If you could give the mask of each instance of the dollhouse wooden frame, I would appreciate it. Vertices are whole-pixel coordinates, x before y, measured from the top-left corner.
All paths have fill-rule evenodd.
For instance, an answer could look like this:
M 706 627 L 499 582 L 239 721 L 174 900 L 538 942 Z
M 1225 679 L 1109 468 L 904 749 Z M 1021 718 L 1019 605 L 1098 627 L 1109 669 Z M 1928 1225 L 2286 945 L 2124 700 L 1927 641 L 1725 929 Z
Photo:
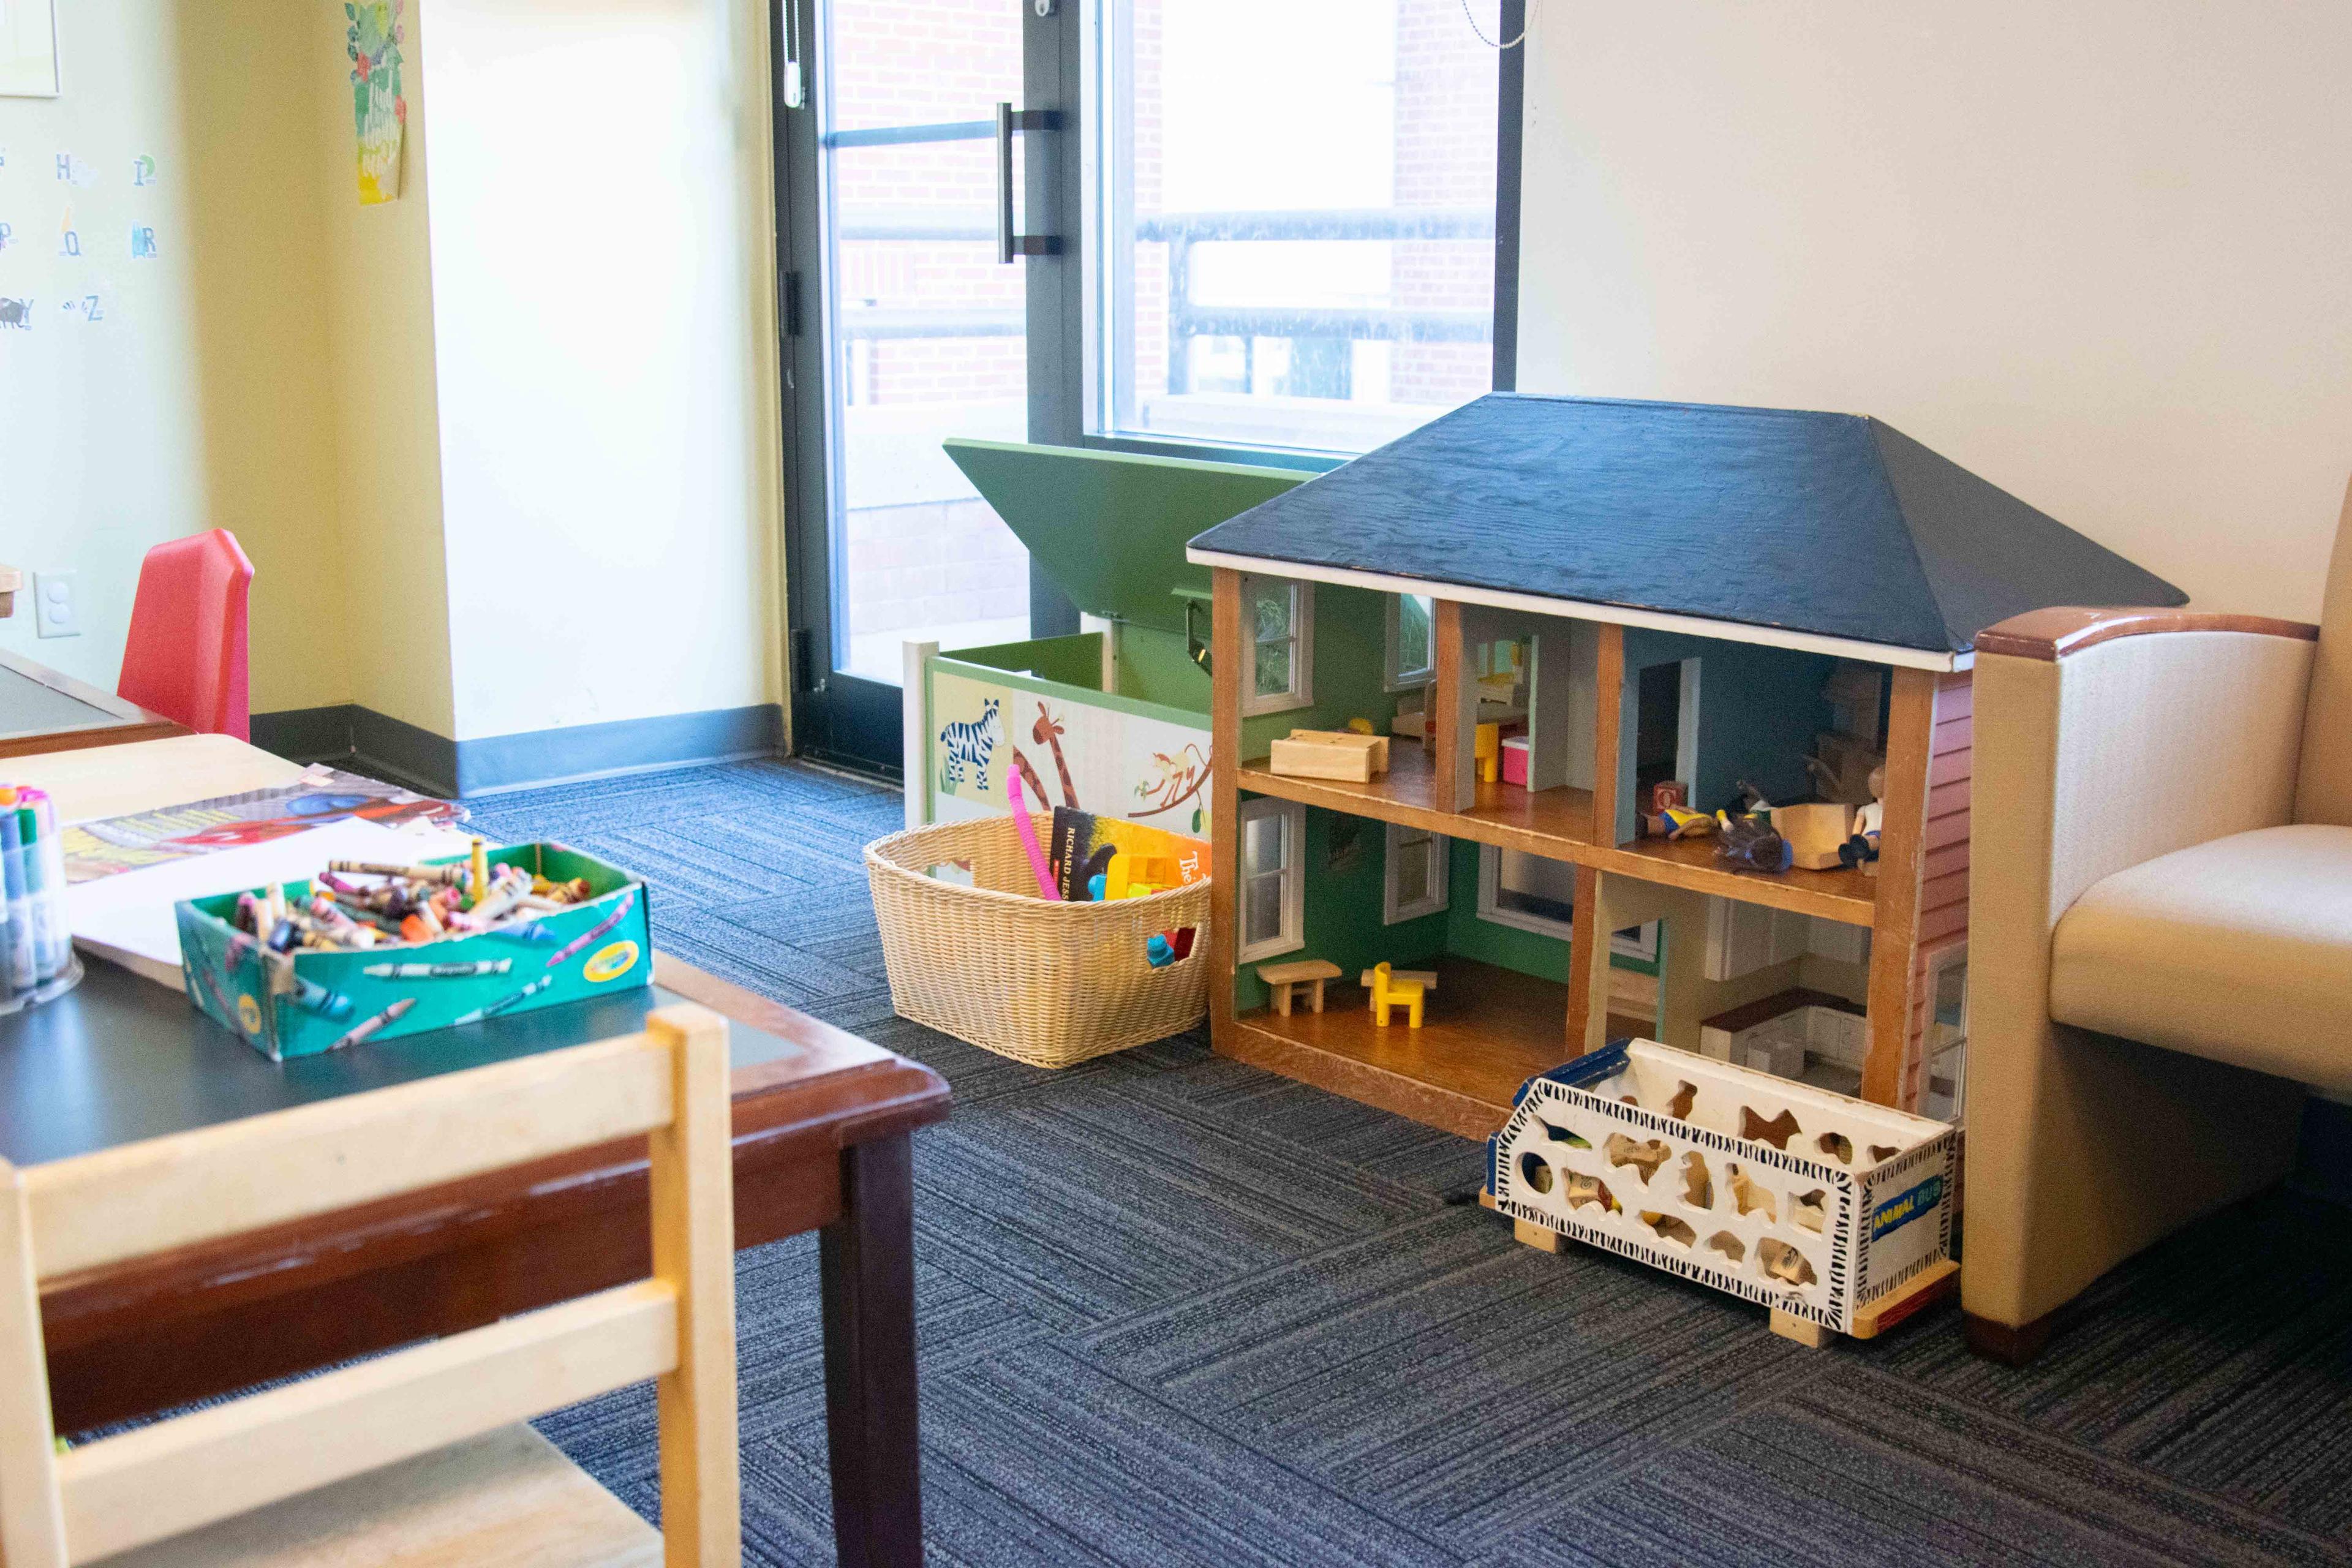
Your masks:
M 1218 1051 L 1467 1136 L 1494 1131 L 1522 1083 L 1612 1037 L 1610 933 L 1664 919 L 1685 934 L 1659 979 L 1652 1034 L 1697 1050 L 1705 1003 L 1694 936 L 1720 908 L 1790 912 L 1870 931 L 1866 977 L 1863 1097 L 1906 1110 L 1920 1106 L 1935 966 L 1967 939 L 1972 638 L 2006 615 L 2060 602 L 2179 603 L 2178 591 L 1876 422 L 1853 416 L 1494 395 L 1199 535 L 1187 556 L 1213 572 L 1213 1042 Z M 1572 865 L 1574 895 L 1565 985 L 1492 965 L 1443 962 L 1425 1029 L 1372 1028 L 1360 994 L 1340 981 L 1326 1013 L 1258 1006 L 1240 929 L 1245 804 L 1278 801 Z M 1884 670 L 1885 791 L 1878 868 L 1755 873 L 1724 862 L 1712 841 L 1633 834 L 1630 637 L 1650 651 L 1769 649 L 1764 660 L 1843 659 Z M 1360 717 L 1389 732 L 1398 715 L 1365 700 L 1360 678 L 1327 695 L 1315 677 L 1383 660 L 1399 594 L 1430 599 L 1433 668 L 1426 702 L 1427 746 L 1397 741 L 1387 771 L 1364 783 L 1278 775 L 1266 760 L 1276 725 L 1336 728 Z M 1524 647 L 1529 787 L 1483 780 L 1475 759 L 1478 649 L 1501 638 Z M 1276 629 L 1313 657 L 1275 704 L 1244 700 L 1261 623 L 1255 586 L 1308 584 L 1309 624 Z M 1427 952 L 1326 953 L 1308 928 L 1286 956 L 1419 963 Z M 1704 700 L 1737 704 L 1751 682 L 1733 681 Z M 1658 564 L 1687 557 L 1685 580 Z

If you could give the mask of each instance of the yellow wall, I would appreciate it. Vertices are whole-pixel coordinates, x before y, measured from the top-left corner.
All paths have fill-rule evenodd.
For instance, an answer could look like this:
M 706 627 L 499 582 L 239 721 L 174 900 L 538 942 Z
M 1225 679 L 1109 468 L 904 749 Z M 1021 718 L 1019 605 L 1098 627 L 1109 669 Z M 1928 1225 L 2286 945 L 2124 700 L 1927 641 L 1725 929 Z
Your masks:
M 404 87 L 409 108 L 402 194 L 396 201 L 364 207 L 357 201 L 355 131 L 351 95 L 336 65 L 345 58 L 345 21 L 338 0 L 304 0 L 311 7 L 308 37 L 314 75 L 331 89 L 312 96 L 310 142 L 324 151 L 315 174 L 320 195 L 320 246 L 331 281 L 332 409 L 339 462 L 336 506 L 343 576 L 338 619 L 353 649 L 344 700 L 447 737 L 456 736 L 442 495 L 435 325 L 430 272 L 426 86 L 421 64 L 431 7 L 408 6 Z
M 2352 54 L 2352 5 L 2214 5 L 2204 0 L 1978 0 L 1943 5 L 1867 0 L 1682 0 L 1651 6 L 1541 0 L 1528 41 L 1519 385 L 1538 391 L 1764 404 L 1872 413 L 2189 590 L 2200 604 L 2312 617 L 2352 455 L 2352 148 L 2343 68 Z

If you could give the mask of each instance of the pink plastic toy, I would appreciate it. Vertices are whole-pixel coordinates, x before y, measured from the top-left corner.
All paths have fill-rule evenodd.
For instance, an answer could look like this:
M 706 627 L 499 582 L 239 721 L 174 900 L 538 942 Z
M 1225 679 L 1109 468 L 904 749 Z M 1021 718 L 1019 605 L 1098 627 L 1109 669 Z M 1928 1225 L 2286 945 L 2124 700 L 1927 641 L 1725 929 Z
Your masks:
M 1006 781 L 1009 801 L 1018 833 L 1040 887 L 1041 897 L 1051 901 L 1061 901 L 1061 896 L 1052 874 L 1049 862 L 1040 845 L 1031 816 L 1024 799 L 1022 779 L 1018 772 L 1007 771 Z

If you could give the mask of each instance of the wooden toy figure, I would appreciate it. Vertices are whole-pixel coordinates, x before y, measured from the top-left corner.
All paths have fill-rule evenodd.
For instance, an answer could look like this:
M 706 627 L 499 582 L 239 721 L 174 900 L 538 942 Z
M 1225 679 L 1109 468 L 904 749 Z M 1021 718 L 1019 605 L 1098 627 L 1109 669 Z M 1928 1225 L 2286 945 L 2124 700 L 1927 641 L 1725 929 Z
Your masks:
M 1382 1027 L 1391 1026 L 1391 1007 L 1402 1006 L 1407 1010 L 1409 1027 L 1418 1029 L 1423 1026 L 1424 985 L 1418 980 L 1394 979 L 1390 963 L 1382 962 L 1372 970 L 1371 1009 L 1376 1026 Z
M 1840 860 L 1848 868 L 1859 866 L 1874 876 L 1879 854 L 1880 833 L 1883 820 L 1885 770 L 1882 763 L 1868 774 L 1873 799 L 1854 811 L 1850 838 L 1840 851 Z

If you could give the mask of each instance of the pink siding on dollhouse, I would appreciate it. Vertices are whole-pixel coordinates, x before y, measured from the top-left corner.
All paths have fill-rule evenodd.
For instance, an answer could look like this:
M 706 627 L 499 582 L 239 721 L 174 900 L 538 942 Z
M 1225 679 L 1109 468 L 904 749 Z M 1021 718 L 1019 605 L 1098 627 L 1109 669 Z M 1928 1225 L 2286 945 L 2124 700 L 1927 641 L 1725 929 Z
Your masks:
M 1909 984 L 1910 1015 L 1906 1034 L 1901 1105 L 1916 1109 L 1925 1084 L 1924 1044 L 1930 1026 L 1933 1000 L 1927 982 L 1932 960 L 1938 954 L 1967 940 L 1970 791 L 1972 766 L 1972 685 L 1969 671 L 1941 676 L 1936 697 L 1930 753 L 1928 798 L 1923 837 L 1924 861 L 1916 951 Z

